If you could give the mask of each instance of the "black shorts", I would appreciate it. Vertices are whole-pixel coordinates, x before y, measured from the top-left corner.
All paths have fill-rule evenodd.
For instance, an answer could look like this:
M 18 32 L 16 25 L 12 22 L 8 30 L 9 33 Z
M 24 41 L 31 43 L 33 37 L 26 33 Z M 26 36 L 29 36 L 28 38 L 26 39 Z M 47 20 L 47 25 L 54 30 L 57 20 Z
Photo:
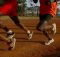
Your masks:
M 51 19 L 53 16 L 49 14 L 44 14 L 46 15 L 39 15 L 40 19 L 41 22 L 42 20 L 42 22 L 51 20 Z
M 39 23 L 38 24 L 37 28 L 40 28 L 40 30 L 43 30 L 45 25 L 45 24 L 49 22 L 53 16 L 49 14 L 44 14 L 46 15 L 39 15 L 40 19 Z

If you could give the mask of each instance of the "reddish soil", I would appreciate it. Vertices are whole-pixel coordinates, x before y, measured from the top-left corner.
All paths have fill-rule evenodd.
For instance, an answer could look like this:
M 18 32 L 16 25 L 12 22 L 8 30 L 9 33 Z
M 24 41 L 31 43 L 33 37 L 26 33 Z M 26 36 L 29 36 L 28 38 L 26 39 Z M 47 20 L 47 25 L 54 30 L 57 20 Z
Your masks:
M 9 51 L 8 48 L 7 44 L 5 42 L 1 41 L 0 42 L 0 57 L 60 57 L 60 18 L 58 17 L 54 18 L 52 21 L 52 22 L 56 22 L 57 26 L 57 32 L 55 36 L 54 37 L 55 42 L 48 46 L 47 46 L 43 44 L 46 40 L 47 42 L 47 38 L 42 34 L 43 33 L 36 30 L 36 26 L 38 22 L 38 19 L 35 18 L 34 20 L 34 18 L 30 19 L 26 17 L 28 19 L 21 19 L 21 21 L 25 26 L 31 30 L 33 30 L 34 31 L 33 38 L 30 40 L 27 39 L 28 37 L 26 33 L 26 32 L 21 29 L 20 29 L 13 23 L 11 19 L 8 18 L 10 17 L 7 17 L 3 18 L 4 25 L 5 23 L 6 25 L 6 26 L 14 31 L 16 35 L 15 36 L 16 40 L 17 38 L 16 47 L 13 51 Z M 4 30 L 0 29 L 0 34 L 1 34 L 5 35 L 6 33 L 5 34 Z

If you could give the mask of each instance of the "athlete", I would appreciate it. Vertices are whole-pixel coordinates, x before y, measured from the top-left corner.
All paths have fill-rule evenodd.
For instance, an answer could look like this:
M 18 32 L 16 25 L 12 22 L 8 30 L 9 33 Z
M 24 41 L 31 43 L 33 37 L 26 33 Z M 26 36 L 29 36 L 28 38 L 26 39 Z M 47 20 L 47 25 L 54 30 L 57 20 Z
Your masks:
M 5 0 L 5 2 L 1 9 L 1 11 L 3 14 L 4 15 L 8 15 L 11 19 L 16 25 L 17 26 L 25 31 L 26 31 L 27 35 L 28 35 L 28 39 L 31 39 L 33 34 L 33 32 L 29 30 L 19 21 L 18 17 L 17 8 L 18 10 L 18 5 L 17 0 Z M 12 31 L 12 33 L 13 33 L 13 32 Z
M 52 38 L 51 36 L 48 32 L 48 30 L 52 31 L 54 34 L 53 35 L 57 34 L 56 33 L 56 23 L 50 24 L 49 23 L 50 20 L 56 15 L 57 7 L 57 0 L 39 0 L 40 2 L 40 11 L 39 18 L 40 16 L 39 23 L 37 25 L 37 29 L 38 31 L 42 31 L 45 36 L 47 37 L 48 41 L 44 43 L 46 44 L 44 45 L 49 45 L 54 42 L 53 36 Z M 35 4 L 36 2 L 37 4 L 38 0 L 33 0 Z
M 14 38 L 8 38 L 0 34 L 0 40 L 2 40 L 7 43 L 8 47 L 9 46 L 8 50 L 14 50 L 15 46 L 16 39 Z
M 16 39 L 12 37 L 14 37 L 14 33 L 12 32 L 12 30 L 8 29 L 3 22 L 0 20 L 0 28 L 4 29 L 6 32 L 7 33 L 7 37 L 4 36 L 3 35 L 0 35 L 1 38 L 5 41 L 7 42 L 11 42 L 9 43 L 10 46 L 9 49 L 11 50 L 11 49 L 14 49 L 15 48 L 15 42 L 16 42 Z M 4 5 L 4 0 L 0 0 L 0 17 L 1 17 L 2 15 L 5 15 L 7 13 L 7 10 L 6 10 L 5 6 L 3 6 Z M 1 18 L 0 18 L 1 19 Z
M 29 41 L 32 37 L 33 32 L 32 32 L 26 28 L 23 24 L 20 23 L 22 22 L 19 22 L 17 11 L 18 6 L 17 1 L 18 0 L 0 0 L 0 17 L 4 15 L 8 15 L 14 22 L 17 26 L 27 32 L 28 37 Z M 7 38 L 8 38 L 12 41 L 11 44 L 12 42 L 11 46 L 13 46 L 8 48 L 10 49 L 14 49 L 15 47 L 16 39 L 12 37 L 14 37 L 14 32 L 6 27 L 5 24 L 4 25 L 2 21 L 0 21 L 0 28 L 4 29 L 7 33 Z M 3 37 L 4 39 L 4 36 Z

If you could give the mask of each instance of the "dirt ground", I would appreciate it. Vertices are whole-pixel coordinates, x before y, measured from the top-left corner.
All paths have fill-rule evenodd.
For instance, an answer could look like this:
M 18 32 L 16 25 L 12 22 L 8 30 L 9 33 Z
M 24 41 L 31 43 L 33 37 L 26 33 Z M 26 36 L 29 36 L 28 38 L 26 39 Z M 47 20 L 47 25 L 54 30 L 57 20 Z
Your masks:
M 17 38 L 16 47 L 14 50 L 10 51 L 9 52 L 8 47 L 6 43 L 2 41 L 0 41 L 0 57 L 60 57 L 60 17 L 55 17 L 52 21 L 52 22 L 56 22 L 57 26 L 57 32 L 55 36 L 54 37 L 55 42 L 48 46 L 44 45 L 44 42 L 47 41 L 47 38 L 42 34 L 43 33 L 36 30 L 36 26 L 38 22 L 38 18 L 35 18 L 31 17 L 33 18 L 26 17 L 22 19 L 21 20 L 22 23 L 28 28 L 33 31 L 34 31 L 34 32 L 33 36 L 31 40 L 28 40 L 28 36 L 27 36 L 26 32 L 16 26 L 9 17 L 6 17 L 2 18 L 4 17 L 0 18 L 3 20 L 4 24 L 6 24 L 6 26 L 14 31 L 16 35 L 15 36 L 16 40 Z M 6 33 L 4 30 L 0 29 L 0 34 L 1 34 L 5 35 Z

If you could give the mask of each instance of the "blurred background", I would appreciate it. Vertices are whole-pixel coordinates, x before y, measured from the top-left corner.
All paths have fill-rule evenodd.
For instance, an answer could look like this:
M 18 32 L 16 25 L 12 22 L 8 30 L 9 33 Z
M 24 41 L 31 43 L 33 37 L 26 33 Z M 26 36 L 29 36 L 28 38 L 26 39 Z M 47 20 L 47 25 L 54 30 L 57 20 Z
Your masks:
M 39 14 L 39 7 L 40 5 L 39 0 L 38 1 L 36 4 L 32 1 L 34 0 L 18 0 L 18 15 L 23 16 L 38 16 Z M 57 4 L 58 2 L 57 9 L 57 16 L 60 16 L 60 1 L 58 0 Z M 22 6 L 20 5 L 23 4 Z

